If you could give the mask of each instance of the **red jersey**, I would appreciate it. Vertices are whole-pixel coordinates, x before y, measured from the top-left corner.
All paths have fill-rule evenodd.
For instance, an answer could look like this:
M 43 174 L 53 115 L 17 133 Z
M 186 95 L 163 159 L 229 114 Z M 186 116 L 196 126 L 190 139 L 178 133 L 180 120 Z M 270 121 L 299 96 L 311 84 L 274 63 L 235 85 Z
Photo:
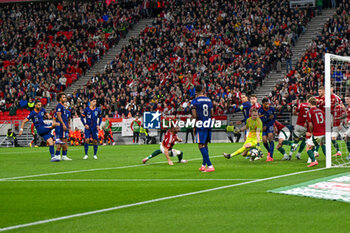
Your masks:
M 162 143 L 163 147 L 168 149 L 169 150 L 173 148 L 171 147 L 173 147 L 175 143 L 178 138 L 178 136 L 169 130 L 165 133 L 164 139 Z
M 350 123 L 350 105 L 348 105 L 346 109 L 347 117 L 347 122 Z
M 276 120 L 274 124 L 275 130 L 275 132 L 276 130 L 278 134 L 284 127 L 285 129 L 285 125 L 281 124 L 280 122 Z
M 312 134 L 315 136 L 321 136 L 325 135 L 325 112 L 320 109 L 316 107 L 311 107 L 307 114 L 307 120 L 308 122 L 313 124 L 313 130 Z
M 251 107 L 249 111 L 249 116 L 251 116 L 251 113 L 253 109 L 259 110 L 261 107 L 262 106 L 258 103 L 253 104 L 255 105 L 251 105 Z
M 334 111 L 336 106 L 343 103 L 342 102 L 342 101 L 340 97 L 335 94 L 332 94 L 331 97 L 331 114 L 334 115 Z
M 337 105 L 334 110 L 333 115 L 333 126 L 336 127 L 341 125 L 341 124 L 344 120 L 344 116 L 346 116 L 346 112 L 344 108 L 340 105 Z
M 305 125 L 307 118 L 307 114 L 310 108 L 308 103 L 300 103 L 297 108 L 296 111 L 298 112 L 298 116 L 296 124 L 300 126 L 306 127 L 305 126 Z
M 325 112 L 325 97 L 316 96 L 315 99 L 316 97 L 317 103 L 317 108 L 318 108 Z

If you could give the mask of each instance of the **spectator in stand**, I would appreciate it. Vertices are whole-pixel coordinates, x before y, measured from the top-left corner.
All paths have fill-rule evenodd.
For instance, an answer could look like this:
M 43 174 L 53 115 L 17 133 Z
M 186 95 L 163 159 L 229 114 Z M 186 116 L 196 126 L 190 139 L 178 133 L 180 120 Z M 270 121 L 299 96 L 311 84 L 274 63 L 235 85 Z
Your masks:
M 350 48 L 349 44 L 350 38 L 350 19 L 349 15 L 350 7 L 350 3 L 345 0 L 339 0 L 335 15 L 325 24 L 321 34 L 317 35 L 315 39 L 310 44 L 302 58 L 298 62 L 295 67 L 286 74 L 282 83 L 277 84 L 274 90 L 270 95 L 270 99 L 274 105 L 280 105 L 280 109 L 290 109 L 290 105 L 295 105 L 299 103 L 299 97 L 305 98 L 307 94 L 316 95 L 319 87 L 324 85 L 324 55 L 326 52 L 344 56 L 350 56 Z M 341 67 L 333 67 L 333 72 L 331 77 L 334 81 L 336 90 L 344 95 L 340 97 L 344 100 L 345 95 L 350 94 L 350 86 L 348 80 L 344 80 L 344 75 Z M 285 97 L 285 101 L 281 101 L 281 97 Z
M 165 114 L 183 114 L 188 110 L 188 106 L 184 103 L 193 98 L 193 87 L 198 84 L 202 84 L 208 95 L 214 102 L 216 114 L 224 114 L 231 111 L 229 107 L 240 102 L 240 94 L 243 90 L 248 94 L 253 93 L 256 88 L 260 86 L 268 73 L 280 62 L 287 48 L 292 46 L 303 31 L 306 24 L 314 14 L 313 9 L 290 9 L 288 1 L 245 1 L 241 0 L 231 1 L 224 0 L 214 1 L 179 1 L 172 0 L 168 1 L 150 1 L 150 7 L 157 15 L 152 24 L 147 26 L 138 36 L 130 39 L 129 44 L 122 47 L 121 51 L 105 69 L 103 73 L 91 78 L 87 85 L 77 90 L 78 95 L 72 97 L 72 107 L 77 113 L 92 96 L 99 99 L 99 103 L 106 113 L 110 111 L 117 117 L 126 117 L 141 114 L 145 111 L 159 111 Z M 231 104 L 225 107 L 226 102 Z
M 100 1 L 78 2 L 74 1 L 52 2 L 39 2 L 4 4 L 1 5 L 0 13 L 1 17 L 0 26 L 0 89 L 7 97 L 8 93 L 6 110 L 17 101 L 22 100 L 23 96 L 34 98 L 46 98 L 49 103 L 54 95 L 75 81 L 89 69 L 102 56 L 125 35 L 129 28 L 140 19 L 139 8 L 141 1 L 128 1 L 124 0 L 115 2 L 107 7 L 105 3 Z M 122 32 L 118 30 L 122 26 Z

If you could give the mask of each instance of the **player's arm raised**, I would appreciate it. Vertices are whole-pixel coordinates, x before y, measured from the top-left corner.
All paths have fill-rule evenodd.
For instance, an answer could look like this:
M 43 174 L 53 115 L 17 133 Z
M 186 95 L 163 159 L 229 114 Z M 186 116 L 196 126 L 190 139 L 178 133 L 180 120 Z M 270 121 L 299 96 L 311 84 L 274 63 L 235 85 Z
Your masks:
M 27 118 L 26 118 L 22 121 L 20 129 L 18 136 L 21 136 L 23 132 L 23 128 L 25 124 L 26 123 L 30 120 Z

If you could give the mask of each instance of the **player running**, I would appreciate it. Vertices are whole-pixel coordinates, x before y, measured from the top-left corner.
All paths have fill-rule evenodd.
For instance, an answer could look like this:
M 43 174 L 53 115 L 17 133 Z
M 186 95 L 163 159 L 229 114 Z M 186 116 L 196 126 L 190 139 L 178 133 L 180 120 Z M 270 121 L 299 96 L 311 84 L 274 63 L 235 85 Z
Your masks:
M 173 165 L 173 163 L 170 159 L 170 157 L 174 157 L 177 156 L 178 158 L 178 162 L 181 163 L 187 163 L 187 160 L 183 160 L 183 152 L 178 150 L 172 149 L 175 144 L 175 142 L 182 142 L 182 139 L 178 137 L 177 133 L 180 131 L 179 127 L 173 127 L 175 128 L 170 128 L 166 133 L 162 142 L 159 149 L 155 151 L 150 155 L 141 161 L 145 164 L 150 159 L 155 157 L 160 154 L 163 153 L 168 161 L 168 165 Z
M 275 135 L 276 134 L 278 134 L 278 144 L 276 147 L 276 148 L 283 156 L 282 160 L 291 160 L 292 156 L 293 153 L 297 146 L 297 144 L 295 144 L 289 141 L 289 139 L 291 135 L 289 128 L 282 124 L 278 121 L 276 120 L 274 124 Z M 291 147 L 289 154 L 288 156 L 284 149 L 283 146 L 283 145 L 287 145 Z
M 263 124 L 261 120 L 258 115 L 258 111 L 254 108 L 251 112 L 251 117 L 247 119 L 246 124 L 245 126 L 241 128 L 241 131 L 248 130 L 249 133 L 243 146 L 232 154 L 224 153 L 224 157 L 228 159 L 237 155 L 242 154 L 242 156 L 245 156 L 250 155 L 250 149 L 255 148 L 257 148 L 259 152 L 260 150 L 260 145 L 262 134 L 263 128 Z M 252 156 L 251 160 L 255 159 Z
M 211 116 L 213 112 L 213 106 L 212 102 L 209 98 L 204 95 L 204 91 L 202 86 L 199 85 L 195 87 L 196 93 L 196 98 L 192 100 L 191 104 L 192 110 L 192 117 L 198 121 L 202 121 L 202 127 L 196 127 L 196 139 L 198 146 L 203 158 L 203 162 L 199 170 L 205 172 L 214 172 L 215 170 L 209 158 L 208 144 L 211 140 L 211 127 L 204 127 L 204 122 L 209 121 L 211 122 Z
M 52 130 L 54 128 L 59 124 L 54 122 L 51 124 L 46 124 L 43 119 L 51 119 L 51 116 L 46 112 L 44 108 L 42 108 L 42 104 L 38 99 L 35 103 L 33 111 L 23 120 L 18 136 L 22 136 L 24 126 L 27 121 L 32 120 L 39 136 L 40 136 L 46 141 L 49 146 L 49 150 L 51 157 L 51 162 L 56 162 L 60 161 L 60 158 L 55 156 L 54 147 L 54 143 L 53 139 Z
M 55 121 L 59 123 L 59 125 L 55 127 L 56 139 L 56 157 L 60 157 L 61 150 L 62 148 L 62 160 L 70 161 L 71 159 L 67 155 L 68 146 L 69 130 L 69 115 L 68 111 L 65 106 L 67 101 L 66 94 L 62 92 L 59 92 L 57 96 L 57 101 L 59 102 L 56 107 L 55 117 Z
M 84 112 L 81 115 L 81 120 L 85 128 L 85 141 L 84 145 L 85 155 L 83 158 L 84 160 L 88 159 L 88 156 L 89 142 L 91 136 L 93 140 L 94 155 L 93 158 L 98 160 L 97 156 L 98 144 L 98 132 L 100 128 L 100 126 L 102 122 L 101 112 L 100 108 L 96 107 L 97 102 L 95 98 L 90 99 L 90 106 L 85 108 Z
M 311 97 L 308 101 L 310 105 L 310 109 L 307 114 L 307 119 L 309 130 L 309 132 L 312 132 L 312 136 L 307 140 L 307 147 L 306 149 L 310 159 L 311 159 L 311 163 L 307 167 L 312 167 L 318 165 L 318 163 L 314 155 L 314 147 L 318 145 L 322 147 L 322 151 L 326 156 L 324 143 L 325 141 L 325 113 L 321 109 L 317 108 L 317 101 L 315 97 Z
M 269 103 L 267 98 L 262 99 L 262 107 L 258 110 L 259 116 L 263 123 L 263 132 L 262 136 L 264 145 L 268 152 L 267 160 L 265 161 L 269 162 L 275 160 L 273 159 L 274 145 L 274 125 L 276 118 L 275 108 L 271 107 Z M 268 143 L 267 141 L 269 141 L 269 145 Z
M 310 107 L 308 102 L 303 100 L 305 99 L 302 96 L 301 98 L 300 98 L 303 102 L 298 105 L 295 109 L 293 113 L 293 114 L 298 116 L 297 119 L 296 125 L 294 131 L 294 145 L 298 145 L 299 140 L 301 143 L 298 151 L 296 155 L 296 157 L 299 161 L 301 158 L 301 154 L 304 149 L 306 145 L 305 140 L 306 140 L 307 124 L 306 119 L 307 121 L 307 112 L 309 111 Z M 307 96 L 307 99 L 311 98 L 311 96 Z

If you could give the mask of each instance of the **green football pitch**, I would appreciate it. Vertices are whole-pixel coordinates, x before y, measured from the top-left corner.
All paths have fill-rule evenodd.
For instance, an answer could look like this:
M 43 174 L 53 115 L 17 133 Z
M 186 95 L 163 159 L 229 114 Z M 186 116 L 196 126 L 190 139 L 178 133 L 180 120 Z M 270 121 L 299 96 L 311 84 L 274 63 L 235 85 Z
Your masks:
M 164 155 L 160 155 L 143 166 L 142 159 L 157 149 L 160 145 L 131 145 L 99 147 L 98 160 L 93 160 L 91 155 L 88 160 L 83 160 L 83 147 L 70 147 L 68 152 L 73 161 L 49 162 L 48 148 L 0 148 L 0 231 L 13 232 L 165 232 L 322 232 L 349 232 L 350 226 L 349 211 L 350 207 L 348 203 L 271 193 L 267 192 L 269 190 L 349 171 L 349 168 L 324 169 L 325 159 L 322 154 L 319 159 L 320 165 L 314 168 L 307 168 L 305 151 L 301 160 L 281 161 L 282 156 L 276 151 L 274 162 L 268 163 L 263 160 L 252 162 L 242 157 L 237 157 L 227 160 L 222 156 L 222 152 L 232 152 L 243 144 L 209 144 L 210 157 L 216 169 L 215 173 L 202 173 L 197 170 L 201 164 L 201 156 L 196 144 L 179 144 L 174 147 L 183 151 L 188 163 L 169 166 L 165 161 Z

